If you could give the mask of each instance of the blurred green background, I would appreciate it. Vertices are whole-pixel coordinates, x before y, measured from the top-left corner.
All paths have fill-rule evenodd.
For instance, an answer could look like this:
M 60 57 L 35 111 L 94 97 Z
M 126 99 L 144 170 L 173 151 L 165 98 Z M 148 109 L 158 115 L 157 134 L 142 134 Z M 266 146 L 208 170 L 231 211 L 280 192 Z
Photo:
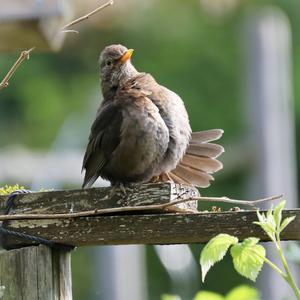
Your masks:
M 245 19 L 250 9 L 268 5 L 272 5 L 281 8 L 287 15 L 291 25 L 292 35 L 293 87 L 295 108 L 296 132 L 300 132 L 300 4 L 298 0 L 273 1 L 217 1 L 216 8 L 207 1 L 192 0 L 186 1 L 174 0 L 152 1 L 143 4 L 137 3 L 100 22 L 89 20 L 77 26 L 81 34 L 68 34 L 63 47 L 59 52 L 39 52 L 38 48 L 32 52 L 30 60 L 23 63 L 13 77 L 8 88 L 0 91 L 0 150 L 9 147 L 23 147 L 37 153 L 47 153 L 53 146 L 66 120 L 71 116 L 77 127 L 70 132 L 72 143 L 68 148 L 76 147 L 83 155 L 95 109 L 100 101 L 98 55 L 107 44 L 120 43 L 135 49 L 133 62 L 138 70 L 151 73 L 159 82 L 179 94 L 185 102 L 194 131 L 215 128 L 223 128 L 225 132 L 221 142 L 229 153 L 232 145 L 242 143 L 247 131 L 247 123 L 245 119 L 243 86 L 245 82 L 243 41 Z M 250 164 L 242 163 L 239 168 L 232 168 L 227 173 L 226 166 L 216 177 L 215 183 L 202 193 L 206 195 L 226 195 L 236 198 L 247 198 L 247 181 L 251 168 Z M 91 285 L 93 281 L 93 248 L 75 250 L 73 257 L 73 285 L 74 299 L 99 299 Z M 233 287 L 244 280 L 233 271 L 230 261 L 226 260 L 215 267 L 204 285 L 197 284 L 190 289 L 190 297 L 201 288 L 225 293 Z M 147 271 L 149 299 L 159 299 L 160 294 L 171 292 L 170 278 L 158 259 L 153 248 L 149 246 L 147 250 Z M 0 77 L 4 75 L 16 59 L 20 50 L 15 48 L 15 52 L 0 54 Z M 197 262 L 201 245 L 193 245 L 191 248 Z M 58 186 L 68 188 L 79 188 L 79 184 L 72 184 L 60 182 Z M 10 178 L 0 180 L 0 185 L 16 183 Z M 41 166 L 40 172 L 47 177 L 48 168 Z M 30 187 L 32 183 L 25 180 L 19 184 Z M 93 18 L 101 18 L 103 12 Z M 46 189 L 54 186 L 39 186 Z M 115 0 L 116 8 L 119 1 Z M 299 138 L 297 144 L 299 150 Z

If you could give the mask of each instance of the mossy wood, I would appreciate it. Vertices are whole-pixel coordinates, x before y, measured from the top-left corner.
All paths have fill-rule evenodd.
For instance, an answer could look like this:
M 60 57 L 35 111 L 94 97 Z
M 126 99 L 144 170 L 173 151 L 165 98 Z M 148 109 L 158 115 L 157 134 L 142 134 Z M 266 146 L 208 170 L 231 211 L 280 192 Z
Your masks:
M 268 241 L 267 237 L 258 226 L 253 224 L 257 217 L 255 211 L 220 212 L 207 212 L 203 213 L 195 211 L 196 203 L 192 202 L 187 205 L 182 204 L 178 207 L 169 208 L 168 212 L 164 211 L 148 212 L 150 211 L 129 212 L 116 215 L 107 215 L 61 219 L 27 220 L 9 221 L 6 227 L 21 232 L 45 238 L 57 242 L 76 246 L 99 245 L 144 244 L 169 244 L 192 243 L 205 243 L 219 233 L 226 233 L 234 235 L 241 239 L 251 236 L 259 237 L 262 241 Z M 112 188 L 98 188 L 82 190 L 58 191 L 20 195 L 15 198 L 14 205 L 9 214 L 56 213 L 66 213 L 116 207 L 166 203 L 179 199 L 197 196 L 197 190 L 189 187 L 167 183 L 165 184 L 150 184 L 138 186 L 134 185 L 127 189 L 126 197 L 122 190 L 112 190 Z M 296 215 L 296 219 L 285 230 L 282 235 L 282 240 L 300 240 L 300 209 L 284 211 L 284 216 Z M 9 247 L 20 247 L 25 242 L 10 237 L 6 242 Z M 5 208 L 7 197 L 2 197 L 0 211 Z

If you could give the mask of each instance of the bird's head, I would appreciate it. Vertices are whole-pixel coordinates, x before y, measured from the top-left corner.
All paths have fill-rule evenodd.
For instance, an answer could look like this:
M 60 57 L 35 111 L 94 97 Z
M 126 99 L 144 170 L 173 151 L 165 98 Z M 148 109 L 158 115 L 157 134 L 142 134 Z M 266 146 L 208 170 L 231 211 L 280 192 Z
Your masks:
M 133 53 L 133 49 L 128 49 L 124 46 L 120 45 L 111 45 L 104 48 L 100 55 L 99 61 L 100 65 L 100 77 L 103 85 L 110 88 L 117 87 L 121 82 L 126 80 L 135 75 L 137 72 L 131 62 L 131 57 Z

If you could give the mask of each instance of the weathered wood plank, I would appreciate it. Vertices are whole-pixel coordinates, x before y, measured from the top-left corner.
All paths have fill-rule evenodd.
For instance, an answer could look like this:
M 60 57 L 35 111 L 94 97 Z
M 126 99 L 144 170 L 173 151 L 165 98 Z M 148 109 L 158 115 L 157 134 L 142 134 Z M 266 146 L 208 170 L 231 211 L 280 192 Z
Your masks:
M 170 214 L 127 215 L 111 216 L 85 217 L 82 218 L 53 220 L 35 220 L 13 221 L 9 222 L 9 227 L 18 231 L 47 238 L 60 243 L 70 244 L 75 246 L 98 245 L 144 244 L 171 244 L 194 243 L 204 243 L 219 233 L 226 233 L 237 236 L 240 240 L 250 236 L 258 237 L 265 242 L 269 240 L 259 227 L 252 222 L 258 219 L 255 211 L 241 211 L 237 212 L 206 213 Z M 286 228 L 282 235 L 282 240 L 300 240 L 300 209 L 284 211 L 283 215 L 286 216 L 296 215 L 296 219 Z M 18 246 L 21 242 L 10 238 L 9 243 L 11 245 Z
M 131 213 L 127 212 L 117 215 L 107 215 L 61 219 L 33 219 L 9 221 L 4 225 L 9 229 L 45 238 L 60 243 L 77 246 L 96 245 L 141 244 L 203 243 L 219 233 L 227 233 L 235 235 L 241 239 L 250 236 L 256 236 L 264 240 L 268 240 L 258 226 L 251 224 L 257 217 L 255 211 L 224 212 L 220 213 L 198 213 L 196 209 L 197 202 L 187 203 L 174 208 L 173 213 L 164 213 L 157 211 L 155 215 L 148 212 Z M 169 203 L 178 199 L 187 198 L 198 196 L 198 191 L 194 188 L 170 183 L 158 184 L 132 185 L 126 188 L 126 195 L 121 189 L 105 188 L 98 188 L 82 190 L 58 191 L 17 195 L 9 214 L 60 213 L 78 212 L 99 209 L 128 206 Z M 288 227 L 283 236 L 287 240 L 300 240 L 300 210 L 295 210 L 285 211 L 285 215 L 297 215 L 296 220 Z M 12 248 L 28 245 L 28 242 L 6 236 L 5 246 Z M 2 213 L 7 203 L 7 197 L 0 197 L 0 209 Z
M 71 252 L 69 252 L 58 250 L 52 250 L 53 270 L 53 277 L 55 278 L 54 283 L 54 289 L 59 293 L 57 296 L 59 300 L 71 300 L 72 298 L 72 285 L 71 262 Z M 47 272 L 47 270 L 44 271 Z M 57 299 L 56 297 L 55 300 Z
M 154 184 L 132 185 L 126 187 L 126 194 L 120 189 L 109 187 L 86 189 L 56 191 L 52 191 L 17 195 L 14 200 L 14 205 L 9 214 L 36 213 L 65 213 L 108 208 L 130 206 L 158 204 L 168 203 L 175 200 L 181 199 L 185 199 L 199 196 L 197 189 L 189 186 L 179 185 L 171 183 L 165 183 L 163 184 Z M 179 204 L 178 206 L 172 208 L 178 212 L 178 208 L 185 209 L 197 210 L 197 201 Z M 3 212 L 7 204 L 8 197 L 0 196 L 0 213 Z
M 0 281 L 2 286 L 5 286 L 3 300 L 70 300 L 72 299 L 70 265 L 70 253 L 58 252 L 50 249 L 44 246 L 33 246 L 20 249 L 0 252 Z M 59 276 L 53 276 L 53 274 L 59 274 Z
M 176 200 L 191 198 L 199 195 L 198 190 L 192 187 L 170 183 L 158 184 L 130 185 L 126 187 L 126 194 L 123 189 L 118 189 L 110 187 L 100 188 L 86 189 L 63 191 L 54 191 L 17 195 L 14 199 L 10 214 L 59 213 L 79 212 L 83 211 L 116 207 L 145 205 L 169 203 Z M 182 203 L 167 209 L 170 211 L 176 212 L 183 211 L 197 211 L 197 201 L 192 201 L 187 203 Z M 57 220 L 46 220 L 35 235 L 39 235 L 48 228 L 51 223 L 55 227 L 57 232 L 58 226 L 66 221 L 67 223 L 71 220 L 66 220 L 56 223 Z M 9 237 L 4 237 L 3 242 L 5 248 L 11 248 L 23 246 L 29 244 L 22 241 L 17 242 Z M 8 201 L 8 197 L 0 197 L 0 211 L 3 213 Z M 67 236 L 69 229 L 65 230 L 64 225 L 58 232 L 64 232 Z M 79 226 L 77 223 L 78 219 L 73 219 L 75 228 Z M 35 221 L 32 219 L 33 223 L 26 223 L 30 228 Z

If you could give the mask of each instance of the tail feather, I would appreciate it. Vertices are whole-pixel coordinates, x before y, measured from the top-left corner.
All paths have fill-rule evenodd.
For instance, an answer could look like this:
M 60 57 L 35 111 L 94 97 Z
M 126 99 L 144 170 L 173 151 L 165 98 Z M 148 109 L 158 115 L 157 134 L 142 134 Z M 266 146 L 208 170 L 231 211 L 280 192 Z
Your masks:
M 205 143 L 217 140 L 221 137 L 224 132 L 222 129 L 211 129 L 213 130 L 208 130 L 204 131 L 194 132 L 191 134 L 192 140 L 193 141 L 195 141 Z
M 168 175 L 174 182 L 181 184 L 188 184 L 186 185 L 190 184 L 189 182 L 180 177 L 179 177 L 173 173 L 171 172 L 169 172 Z
M 185 154 L 199 156 L 203 156 L 207 157 L 216 158 L 221 155 L 224 151 L 224 148 L 221 146 L 217 144 L 209 143 L 194 143 L 193 140 L 192 140 Z
M 218 171 L 223 168 L 223 164 L 215 158 L 219 157 L 224 152 L 224 148 L 218 144 L 210 143 L 209 142 L 219 139 L 223 135 L 223 130 L 219 129 L 210 130 L 191 133 L 191 140 L 185 155 L 175 169 L 168 173 L 168 175 L 174 182 L 182 184 L 189 184 L 204 188 L 210 186 L 210 181 L 215 179 L 210 174 Z
M 191 168 L 180 164 L 176 167 L 177 168 L 171 172 L 190 184 L 201 187 L 208 187 L 210 184 L 210 180 L 213 180 L 213 178 L 210 174 L 197 170 Z
M 222 169 L 223 166 L 221 162 L 213 158 L 205 157 L 193 156 L 189 155 L 185 155 L 180 163 L 180 165 L 182 165 L 187 166 L 194 169 L 199 170 L 203 172 L 212 173 L 216 172 L 221 169 Z

